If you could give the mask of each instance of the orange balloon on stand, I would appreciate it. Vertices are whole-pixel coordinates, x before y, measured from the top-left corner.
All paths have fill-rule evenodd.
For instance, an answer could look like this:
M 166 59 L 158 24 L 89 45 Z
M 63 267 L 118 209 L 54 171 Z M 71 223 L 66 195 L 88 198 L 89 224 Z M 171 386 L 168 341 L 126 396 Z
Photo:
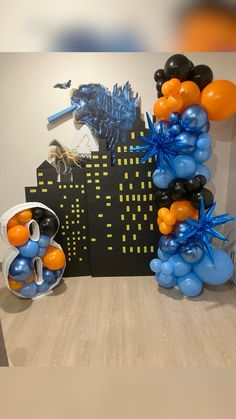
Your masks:
M 11 229 L 10 228 L 15 226 L 19 224 L 19 222 L 16 215 L 11 218 L 9 220 L 7 224 L 7 229 Z
M 215 80 L 207 85 L 202 91 L 201 104 L 206 110 L 208 114 L 208 118 L 211 120 L 223 120 L 233 115 L 236 111 L 236 85 L 232 82 L 228 80 Z
M 167 214 L 163 217 L 163 221 L 169 226 L 174 226 L 177 220 L 176 215 L 173 213 L 169 212 L 169 214 Z
M 159 209 L 158 212 L 158 217 L 163 220 L 165 216 L 169 214 L 170 212 L 170 210 L 168 208 L 164 207 L 163 207 Z
M 160 97 L 154 104 L 154 106 L 153 111 L 155 116 L 159 119 L 161 119 L 168 120 L 171 112 L 167 105 L 167 98 L 165 97 Z
M 49 246 L 49 248 L 46 252 L 44 256 L 42 257 L 43 263 L 48 269 L 55 270 L 63 268 L 65 264 L 65 256 L 64 252 L 60 249 L 52 246 Z
M 183 100 L 181 96 L 179 95 L 175 96 L 169 96 L 167 100 L 167 105 L 170 111 L 173 112 L 180 112 L 183 106 Z
M 10 278 L 8 278 L 9 285 L 12 290 L 16 291 L 22 288 L 23 284 L 23 282 L 16 281 Z
M 183 221 L 187 218 L 192 218 L 192 217 L 194 213 L 194 209 L 190 202 L 188 201 L 185 200 L 181 201 L 176 201 L 172 204 L 170 208 L 170 212 L 176 215 L 177 222 L 178 221 Z
M 21 210 L 17 215 L 17 218 L 20 223 L 25 223 L 29 222 L 32 218 L 32 213 L 31 209 Z
M 162 94 L 167 97 L 170 96 L 175 96 L 179 95 L 181 86 L 181 84 L 180 80 L 176 78 L 172 78 L 172 79 L 163 83 L 162 88 Z
M 199 210 L 198 209 L 194 209 L 194 213 L 193 214 L 192 219 L 197 220 L 198 220 L 199 212 Z
M 191 81 L 186 81 L 181 83 L 180 95 L 181 95 L 183 102 L 183 109 L 184 109 L 188 106 L 195 104 L 199 104 L 200 102 L 201 93 L 199 88 L 197 84 Z
M 159 217 L 158 216 L 157 221 L 158 226 L 160 226 L 160 224 L 162 221 L 163 220 Z
M 7 237 L 10 243 L 14 246 L 21 246 L 25 244 L 28 241 L 29 237 L 29 233 L 28 229 L 24 226 L 20 224 L 10 228 L 7 232 Z
M 163 221 L 162 221 L 159 226 L 159 229 L 160 233 L 165 234 L 163 235 L 167 235 L 171 233 L 172 231 L 172 226 L 168 225 Z

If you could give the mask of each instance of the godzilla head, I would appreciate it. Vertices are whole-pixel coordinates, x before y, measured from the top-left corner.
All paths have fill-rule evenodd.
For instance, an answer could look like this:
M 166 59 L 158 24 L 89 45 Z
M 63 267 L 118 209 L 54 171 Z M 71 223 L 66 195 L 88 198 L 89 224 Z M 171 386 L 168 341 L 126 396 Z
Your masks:
M 73 89 L 71 98 L 73 103 L 76 104 L 77 108 L 75 112 L 74 113 L 74 117 L 76 122 L 85 122 L 84 120 L 91 112 L 91 106 L 95 103 L 97 91 L 97 84 L 88 84 L 86 85 L 80 85 L 78 89 Z

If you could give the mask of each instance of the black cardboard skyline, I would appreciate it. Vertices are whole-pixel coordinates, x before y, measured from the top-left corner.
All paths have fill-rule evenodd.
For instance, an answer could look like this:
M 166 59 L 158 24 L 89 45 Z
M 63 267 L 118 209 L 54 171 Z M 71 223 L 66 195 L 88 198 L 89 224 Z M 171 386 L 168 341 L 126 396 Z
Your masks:
M 99 152 L 92 152 L 92 160 L 83 168 L 73 167 L 71 173 L 65 176 L 61 175 L 59 182 L 56 170 L 49 162 L 45 161 L 37 168 L 37 187 L 25 187 L 26 200 L 41 202 L 50 207 L 58 216 L 60 220 L 60 229 L 55 239 L 62 247 L 66 255 L 67 261 L 65 276 L 82 276 L 86 275 L 99 276 L 115 276 L 150 275 L 149 262 L 155 256 L 158 245 L 159 235 L 156 222 L 155 188 L 152 183 L 152 174 L 155 169 L 155 161 L 151 159 L 143 165 L 139 163 L 139 154 L 129 151 L 130 147 L 141 143 L 139 136 L 148 133 L 144 121 L 140 118 L 140 109 L 132 129 L 127 132 L 127 140 L 118 145 L 116 151 L 116 161 L 114 166 L 111 165 L 111 153 L 107 151 L 105 141 L 99 141 Z

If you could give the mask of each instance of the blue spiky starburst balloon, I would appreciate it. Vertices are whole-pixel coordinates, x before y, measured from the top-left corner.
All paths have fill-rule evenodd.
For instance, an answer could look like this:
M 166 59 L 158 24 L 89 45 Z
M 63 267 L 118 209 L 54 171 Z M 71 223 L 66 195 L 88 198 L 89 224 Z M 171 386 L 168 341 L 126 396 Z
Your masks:
M 213 250 L 211 245 L 211 241 L 214 237 L 223 241 L 227 241 L 227 238 L 217 231 L 216 232 L 215 227 L 222 225 L 231 221 L 236 221 L 236 216 L 231 216 L 227 213 L 221 214 L 213 217 L 214 210 L 215 212 L 216 202 L 214 202 L 206 212 L 204 206 L 204 202 L 201 197 L 200 206 L 198 220 L 186 219 L 186 223 L 191 226 L 191 230 L 182 235 L 181 238 L 176 237 L 175 241 L 178 243 L 194 237 L 200 238 L 203 241 L 204 247 L 210 258 L 214 263 L 214 255 Z
M 184 149 L 192 148 L 192 144 L 191 146 L 181 143 L 181 141 L 175 141 L 176 136 L 171 131 L 171 124 L 166 121 L 159 121 L 155 126 L 152 122 L 148 113 L 146 113 L 149 129 L 150 137 L 140 136 L 140 139 L 148 145 L 132 147 L 131 146 L 130 151 L 145 152 L 144 156 L 139 160 L 143 163 L 155 155 L 157 168 L 160 167 L 161 170 L 163 170 L 165 165 L 167 165 L 173 174 L 176 176 L 175 170 L 172 161 L 174 157 L 178 156 L 179 152 Z

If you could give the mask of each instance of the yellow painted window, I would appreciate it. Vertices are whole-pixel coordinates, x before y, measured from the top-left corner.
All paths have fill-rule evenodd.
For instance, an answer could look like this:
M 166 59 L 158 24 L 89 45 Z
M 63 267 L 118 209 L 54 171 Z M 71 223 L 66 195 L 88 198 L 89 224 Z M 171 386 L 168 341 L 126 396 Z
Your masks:
M 98 155 L 92 155 L 92 158 L 93 160 L 98 159 Z
M 125 242 L 126 242 L 126 235 L 122 235 L 122 241 Z
M 80 186 L 76 184 L 75 187 L 76 188 L 78 189 L 79 187 Z M 82 189 L 82 186 L 81 187 Z
M 110 195 L 106 195 L 106 198 L 107 200 L 111 200 L 111 196 Z
M 125 172 L 124 175 L 125 179 L 128 179 L 129 177 L 129 176 L 128 172 Z
M 88 184 L 91 184 L 92 182 L 91 178 L 90 180 L 89 178 L 87 181 Z
M 102 188 L 100 186 L 96 186 L 95 188 L 96 190 L 100 190 Z M 83 191 L 82 190 L 82 192 L 83 192 Z
M 131 139 L 135 139 L 135 132 L 131 132 Z
M 144 253 L 147 253 L 147 246 L 144 246 Z
M 149 200 L 152 200 L 153 198 L 153 194 L 149 194 Z
M 63 188 L 62 187 L 62 185 L 59 185 L 59 189 Z
M 154 252 L 154 246 L 150 246 L 150 250 L 153 254 Z
M 40 185 L 44 185 L 44 181 L 39 181 L 38 184 Z
M 129 195 L 126 195 L 126 202 L 129 202 L 130 198 Z
M 147 195 L 145 193 L 143 196 L 143 201 L 146 202 L 147 200 Z
M 121 159 L 119 157 L 117 161 L 119 167 L 120 165 L 121 167 Z
M 143 217 L 145 221 L 148 219 L 147 214 L 144 214 Z
M 151 205 L 149 205 L 149 211 L 152 212 L 153 210 L 153 206 Z
M 103 172 L 103 176 L 108 176 L 108 172 Z
M 107 234 L 107 238 L 112 238 L 112 234 Z
M 152 176 L 152 172 L 150 171 L 148 171 L 148 177 L 150 178 Z
M 91 173 L 87 172 L 89 173 L 86 173 L 87 178 L 88 177 L 91 177 Z
M 125 255 L 126 251 L 126 247 L 124 245 L 122 248 L 122 251 Z
M 96 184 L 100 183 L 100 180 L 99 179 L 95 179 L 95 183 L 98 183 Z
M 96 199 L 100 199 L 101 196 L 100 195 L 96 195 Z
M 96 242 L 96 238 L 91 238 L 91 242 Z
M 119 186 L 119 190 L 122 191 L 123 191 L 123 184 L 120 183 Z
M 121 194 L 119 197 L 119 201 L 122 202 L 123 202 L 123 196 Z
M 107 163 L 103 163 L 103 167 L 108 167 L 108 164 Z
M 127 158 L 125 158 L 124 161 L 124 165 L 127 165 Z
M 140 212 L 141 212 L 141 206 L 139 204 L 137 207 L 137 211 Z
M 124 152 L 127 152 L 127 146 L 123 146 L 125 147 L 123 148 Z
M 136 240 L 136 234 L 133 234 L 133 240 Z
M 133 248 L 134 247 L 130 246 L 130 253 L 133 253 Z
M 72 183 L 71 185 L 68 186 L 72 189 L 73 187 Z
M 129 212 L 130 212 L 130 206 L 128 206 L 130 205 L 126 206 L 126 211 Z
M 149 158 L 148 161 L 150 163 L 152 163 L 152 158 Z
M 141 189 L 145 189 L 145 183 L 143 182 L 141 182 Z
M 110 202 L 106 202 L 106 205 L 107 207 L 111 207 L 111 203 Z
M 130 225 L 128 223 L 126 226 L 126 230 L 129 231 L 130 231 Z
M 95 163 L 97 164 L 94 164 L 94 167 L 99 168 L 100 164 L 99 166 L 99 163 Z
M 38 177 L 42 177 L 43 175 L 43 173 L 42 172 L 38 172 Z
M 121 146 L 117 147 L 117 152 L 119 152 L 120 154 L 121 150 L 121 147 L 119 147 Z
M 132 214 L 132 220 L 135 221 L 136 221 L 136 214 Z
M 135 177 L 139 178 L 137 177 L 139 177 L 139 172 L 137 170 L 135 173 Z
M 137 201 L 140 202 L 141 201 L 141 197 L 138 193 L 137 197 Z
M 99 176 L 99 172 L 95 172 L 95 176 Z
M 152 182 L 150 181 L 148 181 L 148 188 L 151 189 L 152 187 Z
M 80 261 L 84 260 L 80 257 L 79 260 Z
M 108 228 L 112 227 L 112 224 L 106 224 L 107 229 Z
M 133 164 L 134 163 L 134 159 L 132 158 L 130 158 L 130 164 Z
M 103 160 L 107 159 L 107 155 L 102 155 L 102 159 L 105 159 Z
M 60 208 L 63 208 L 65 206 L 62 204 L 60 204 Z
M 92 164 L 88 163 L 90 164 L 86 164 L 86 168 L 92 168 Z
M 107 250 L 112 251 L 113 249 L 113 247 L 112 246 L 108 246 L 107 249 Z
M 135 159 L 135 163 L 138 164 L 139 164 L 139 158 L 137 156 Z
M 44 193 L 48 191 L 47 188 L 43 188 L 45 189 L 42 189 L 43 194 Z
M 132 190 L 133 190 L 133 184 L 131 183 L 129 183 L 129 189 Z
M 66 189 L 67 187 L 67 185 L 63 185 L 63 188 Z
M 36 193 L 38 191 L 35 189 L 30 189 L 30 193 Z
M 98 213 L 98 218 L 103 218 L 104 215 L 101 213 L 99 215 Z
M 152 222 L 150 225 L 150 229 L 151 231 L 154 230 L 154 224 Z
M 121 214 L 121 220 L 125 220 L 125 215 L 123 214 Z
M 141 224 L 138 224 L 138 230 L 140 231 L 142 229 Z
M 133 193 L 132 197 L 132 201 L 135 201 L 136 199 L 136 197 Z

